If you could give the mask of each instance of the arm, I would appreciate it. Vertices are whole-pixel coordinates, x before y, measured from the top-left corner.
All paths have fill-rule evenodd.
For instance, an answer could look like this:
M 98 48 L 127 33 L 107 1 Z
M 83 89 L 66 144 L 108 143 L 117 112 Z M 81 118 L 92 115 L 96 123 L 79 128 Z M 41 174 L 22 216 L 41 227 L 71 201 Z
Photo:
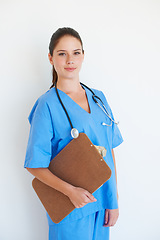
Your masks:
M 117 220 L 119 216 L 119 208 L 117 209 L 106 209 L 105 212 L 105 222 L 103 226 L 105 227 L 109 227 L 114 226 L 117 221 Z M 116 180 L 116 185 L 117 183 L 117 178 L 116 165 L 114 151 L 112 148 L 112 155 L 114 163 L 115 170 Z M 117 201 L 118 199 L 118 189 L 117 191 Z
M 55 133 L 52 120 L 50 109 L 48 104 L 45 98 L 42 97 L 37 100 L 28 118 L 31 125 L 28 142 L 26 153 L 25 162 L 24 167 L 33 175 L 42 182 L 69 197 L 71 201 L 75 207 L 79 207 L 93 201 L 94 196 L 86 190 L 82 188 L 74 186 L 66 182 L 59 178 L 50 171 L 46 166 L 49 166 L 52 154 L 52 140 L 55 136 Z M 56 112 L 54 116 L 56 119 Z
M 38 179 L 46 184 L 51 187 L 56 189 L 57 190 L 61 192 L 67 196 L 69 195 L 71 191 L 75 188 L 74 186 L 62 180 L 55 175 L 47 168 L 30 168 L 26 167 L 27 170 Z
M 45 168 L 28 168 L 27 166 L 27 170 L 38 179 L 46 184 L 51 187 L 61 192 L 70 198 L 71 201 L 76 208 L 82 207 L 88 203 L 91 202 L 97 201 L 93 195 L 91 193 L 84 189 L 79 187 L 76 187 L 64 181 L 52 173 L 49 169 Z
M 116 184 L 117 182 L 117 177 L 116 164 L 115 159 L 114 150 L 112 148 L 112 155 L 114 163 L 115 170 L 116 180 Z M 118 186 L 117 189 L 117 200 L 119 198 L 118 195 Z

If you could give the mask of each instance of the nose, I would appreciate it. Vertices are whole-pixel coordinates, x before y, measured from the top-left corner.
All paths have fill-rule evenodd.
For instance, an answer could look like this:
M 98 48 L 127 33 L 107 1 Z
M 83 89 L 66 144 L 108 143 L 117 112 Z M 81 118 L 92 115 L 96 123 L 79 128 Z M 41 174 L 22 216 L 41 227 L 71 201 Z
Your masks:
M 67 64 L 73 64 L 73 60 L 72 57 L 69 56 L 67 59 Z
M 68 64 L 73 64 L 73 61 L 67 61 Z

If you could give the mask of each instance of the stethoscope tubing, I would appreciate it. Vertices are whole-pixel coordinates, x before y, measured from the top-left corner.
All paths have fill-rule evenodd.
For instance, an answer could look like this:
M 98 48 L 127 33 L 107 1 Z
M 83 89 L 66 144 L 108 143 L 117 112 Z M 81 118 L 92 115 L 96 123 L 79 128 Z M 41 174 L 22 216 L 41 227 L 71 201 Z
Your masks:
M 112 122 L 114 122 L 116 124 L 120 123 L 115 121 L 114 121 L 109 114 L 102 100 L 96 95 L 95 94 L 89 87 L 84 84 L 80 82 L 81 85 L 84 86 L 91 91 L 93 95 L 92 94 L 92 99 L 93 99 L 96 104 L 97 102 L 97 104 L 108 117 L 111 121 L 111 124 L 110 125 L 108 124 L 104 124 L 108 126 L 112 126 Z M 61 99 L 57 90 L 56 83 L 55 81 L 55 89 L 60 102 L 66 114 L 70 124 L 72 130 L 74 128 L 70 118 L 66 109 Z M 95 98 L 97 98 L 101 101 L 103 108 L 102 108 L 98 102 Z M 105 108 L 105 112 L 104 110 Z

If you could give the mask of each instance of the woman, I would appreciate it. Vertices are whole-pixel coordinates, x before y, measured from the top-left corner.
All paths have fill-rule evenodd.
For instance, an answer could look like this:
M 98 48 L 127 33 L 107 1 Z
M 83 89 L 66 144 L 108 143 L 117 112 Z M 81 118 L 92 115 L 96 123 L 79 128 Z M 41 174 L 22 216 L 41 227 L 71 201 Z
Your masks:
M 84 53 L 82 41 L 78 33 L 73 28 L 60 28 L 52 35 L 49 47 L 49 52 L 48 57 L 50 62 L 53 67 L 53 76 L 52 85 L 48 91 L 38 98 L 34 105 L 28 118 L 31 125 L 26 154 L 24 166 L 29 172 L 48 185 L 68 196 L 76 208 L 59 223 L 54 223 L 46 211 L 49 227 L 49 240 L 69 240 L 74 239 L 92 240 L 109 239 L 109 227 L 115 225 L 119 214 L 116 170 L 115 159 L 113 149 L 123 142 L 121 134 L 115 122 L 110 120 L 107 116 L 92 99 L 92 93 L 85 87 L 80 84 L 79 74 L 84 58 Z M 67 145 L 71 139 L 70 128 L 69 122 L 56 94 L 55 83 L 59 94 L 64 105 L 72 121 L 73 125 L 77 128 L 79 132 L 85 132 L 94 145 L 105 147 L 107 151 L 106 156 L 103 157 L 113 172 L 110 179 L 106 182 L 96 191 L 92 194 L 85 189 L 71 185 L 57 177 L 48 170 L 49 163 L 57 154 L 57 153 Z M 113 120 L 114 120 L 112 112 L 102 91 L 91 88 L 97 96 L 101 98 Z

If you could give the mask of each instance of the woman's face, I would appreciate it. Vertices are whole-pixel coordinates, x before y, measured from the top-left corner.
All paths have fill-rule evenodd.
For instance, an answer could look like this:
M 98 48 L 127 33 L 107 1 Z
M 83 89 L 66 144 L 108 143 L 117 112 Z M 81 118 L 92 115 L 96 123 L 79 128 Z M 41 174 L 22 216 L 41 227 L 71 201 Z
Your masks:
M 50 52 L 48 55 L 50 63 L 53 64 L 58 76 L 58 78 L 77 78 L 79 74 L 79 72 L 81 68 L 82 63 L 84 59 L 84 55 L 82 52 L 82 47 L 80 42 L 77 38 L 70 36 L 66 35 L 68 36 L 63 36 L 59 41 L 59 43 L 58 43 L 53 51 L 53 56 L 50 55 Z M 67 71 L 66 68 L 75 68 L 75 70 L 71 71 Z

